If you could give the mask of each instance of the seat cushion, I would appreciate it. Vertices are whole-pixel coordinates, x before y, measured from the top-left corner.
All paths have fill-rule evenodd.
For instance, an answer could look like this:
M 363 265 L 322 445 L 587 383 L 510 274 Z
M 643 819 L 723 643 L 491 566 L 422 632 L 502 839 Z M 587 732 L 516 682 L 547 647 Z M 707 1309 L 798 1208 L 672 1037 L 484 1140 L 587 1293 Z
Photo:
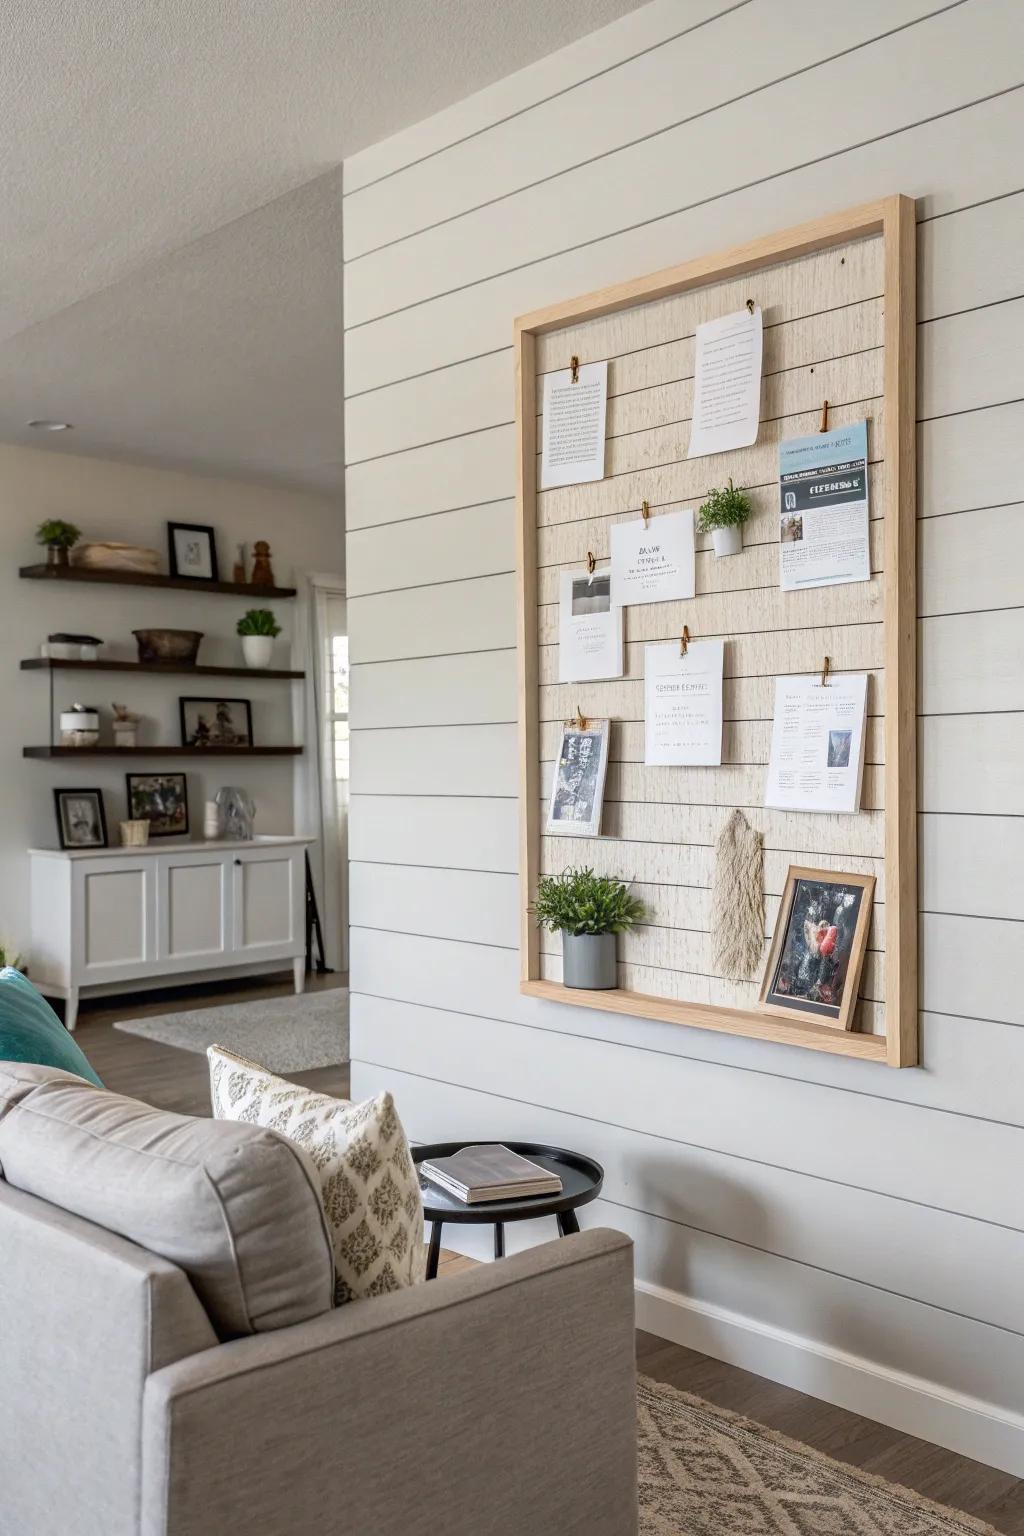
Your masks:
M 215 1116 L 263 1125 L 292 1138 L 308 1152 L 318 1172 L 333 1242 L 336 1270 L 335 1305 L 400 1289 L 423 1279 L 424 1267 L 422 1196 L 406 1138 L 390 1093 L 356 1104 L 304 1089 L 216 1045 L 207 1050 L 211 1068 L 211 1092 Z
M 333 1252 L 316 1171 L 305 1151 L 285 1137 L 253 1124 L 236 1124 L 169 1113 L 92 1086 L 80 1078 L 51 1068 L 0 1063 L 0 1174 L 12 1185 L 118 1234 L 171 1261 L 186 1273 L 220 1339 L 265 1332 L 314 1318 L 331 1308 L 334 1278 Z
M 26 977 L 11 967 L 0 968 L 0 1061 L 24 1062 L 55 1067 L 75 1074 L 97 1087 L 103 1086 L 84 1054 L 68 1033 L 50 1006 Z

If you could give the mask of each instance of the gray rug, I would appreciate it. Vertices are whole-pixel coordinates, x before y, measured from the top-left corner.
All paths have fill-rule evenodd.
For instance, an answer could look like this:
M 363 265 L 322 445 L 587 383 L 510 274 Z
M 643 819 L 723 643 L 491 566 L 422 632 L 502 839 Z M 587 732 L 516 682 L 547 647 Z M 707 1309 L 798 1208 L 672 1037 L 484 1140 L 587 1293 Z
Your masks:
M 114 1026 L 121 1031 L 202 1055 L 210 1045 L 218 1044 L 271 1070 L 285 1074 L 345 1063 L 349 1058 L 349 994 L 347 988 L 334 988 L 325 991 L 209 1007 L 116 1022 Z

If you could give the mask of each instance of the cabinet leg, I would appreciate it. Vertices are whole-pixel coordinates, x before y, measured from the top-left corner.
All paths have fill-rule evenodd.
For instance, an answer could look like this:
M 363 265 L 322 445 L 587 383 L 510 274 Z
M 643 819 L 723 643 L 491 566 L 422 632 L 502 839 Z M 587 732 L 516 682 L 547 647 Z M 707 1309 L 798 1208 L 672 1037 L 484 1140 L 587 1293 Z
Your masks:
M 76 1026 L 79 998 L 79 992 L 77 988 L 69 988 L 67 997 L 64 1004 L 64 1024 L 69 1033 L 74 1033 Z
M 294 990 L 296 995 L 300 995 L 304 992 L 306 964 L 305 955 L 298 956 L 293 959 Z

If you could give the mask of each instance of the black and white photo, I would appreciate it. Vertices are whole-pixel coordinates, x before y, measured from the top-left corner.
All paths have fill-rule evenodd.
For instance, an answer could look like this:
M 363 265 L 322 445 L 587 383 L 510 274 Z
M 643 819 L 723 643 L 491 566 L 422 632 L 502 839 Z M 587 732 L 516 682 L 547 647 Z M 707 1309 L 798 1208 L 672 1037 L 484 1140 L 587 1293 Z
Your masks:
M 140 774 L 127 773 L 126 778 L 128 819 L 149 821 L 149 837 L 185 835 L 189 830 L 189 822 L 186 775 L 182 773 Z
M 214 582 L 219 580 L 214 529 L 210 526 L 168 522 L 168 535 L 170 572 L 172 576 Z
M 182 746 L 199 748 L 238 748 L 253 746 L 251 707 L 249 699 L 227 699 L 216 697 L 190 697 L 179 699 Z
M 562 729 L 558 753 L 554 766 L 546 829 L 548 833 L 590 837 L 599 836 L 609 749 L 609 720 L 587 720 L 584 724 L 569 722 Z
M 65 849 L 105 848 L 108 844 L 106 820 L 102 789 L 55 789 L 54 793 L 60 846 Z

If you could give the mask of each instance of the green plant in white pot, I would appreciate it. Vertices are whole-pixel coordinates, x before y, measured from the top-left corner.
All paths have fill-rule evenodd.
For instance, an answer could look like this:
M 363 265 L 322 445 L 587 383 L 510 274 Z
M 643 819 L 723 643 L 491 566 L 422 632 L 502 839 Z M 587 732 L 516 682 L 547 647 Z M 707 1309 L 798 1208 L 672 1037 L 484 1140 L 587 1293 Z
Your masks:
M 281 633 L 281 627 L 270 609 L 251 609 L 237 623 L 237 633 L 241 637 L 244 658 L 247 666 L 253 669 L 264 669 L 270 666 L 275 638 Z
M 628 885 L 612 877 L 596 875 L 591 867 L 566 868 L 560 875 L 544 877 L 539 881 L 536 901 L 532 909 L 539 926 L 562 934 L 563 982 L 566 987 L 594 990 L 616 988 L 616 935 L 631 928 L 645 916 L 644 904 L 632 894 Z
M 734 487 L 731 476 L 727 487 L 714 489 L 709 492 L 706 500 L 699 509 L 697 526 L 700 533 L 710 532 L 716 557 L 739 553 L 742 549 L 742 527 L 751 514 L 751 505 L 748 497 L 744 491 Z

